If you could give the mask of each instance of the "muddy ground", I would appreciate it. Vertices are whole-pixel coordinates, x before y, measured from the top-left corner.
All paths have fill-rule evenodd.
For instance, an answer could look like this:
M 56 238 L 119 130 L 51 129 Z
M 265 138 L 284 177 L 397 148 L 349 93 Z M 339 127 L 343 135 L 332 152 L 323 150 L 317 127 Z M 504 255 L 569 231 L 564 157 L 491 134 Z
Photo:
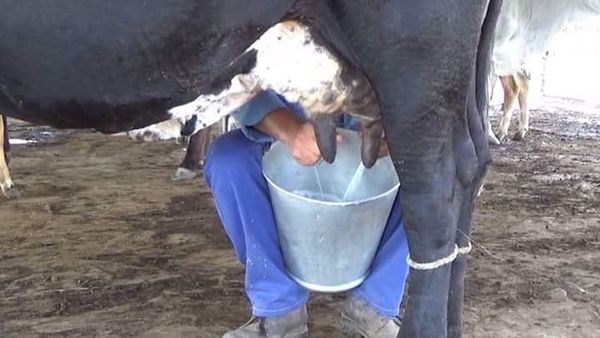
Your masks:
M 169 180 L 170 174 L 183 155 L 182 146 L 170 141 L 155 143 L 135 143 L 125 137 L 106 136 L 88 131 L 55 131 L 12 122 L 11 137 L 43 140 L 36 146 L 14 146 L 12 174 L 22 194 L 20 200 L 0 200 L 0 337 L 219 337 L 226 329 L 246 322 L 248 308 L 243 291 L 243 273 L 222 230 L 207 188 L 199 178 L 192 182 L 174 183 Z M 476 244 L 470 258 L 466 297 L 467 337 L 600 337 L 600 107 L 590 107 L 569 101 L 548 99 L 532 113 L 532 130 L 526 142 L 511 142 L 493 149 L 495 160 L 477 209 L 473 238 Z M 310 302 L 312 337 L 338 337 L 336 322 L 342 295 L 318 295 Z

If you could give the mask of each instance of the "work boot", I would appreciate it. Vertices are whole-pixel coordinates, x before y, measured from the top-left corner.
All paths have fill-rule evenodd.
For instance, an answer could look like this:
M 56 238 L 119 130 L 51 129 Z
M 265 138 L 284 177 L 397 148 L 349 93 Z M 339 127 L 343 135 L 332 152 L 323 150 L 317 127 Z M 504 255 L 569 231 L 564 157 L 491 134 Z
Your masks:
M 260 337 L 279 338 L 304 338 L 308 337 L 308 325 L 307 327 L 308 318 L 306 306 L 285 315 L 276 317 L 254 317 L 247 323 L 237 329 L 224 334 L 222 338 L 256 338 Z
M 374 338 L 396 338 L 400 329 L 400 321 L 396 318 L 382 316 L 363 299 L 356 297 L 350 297 L 346 302 L 342 311 L 342 331 L 347 335 L 351 337 Z

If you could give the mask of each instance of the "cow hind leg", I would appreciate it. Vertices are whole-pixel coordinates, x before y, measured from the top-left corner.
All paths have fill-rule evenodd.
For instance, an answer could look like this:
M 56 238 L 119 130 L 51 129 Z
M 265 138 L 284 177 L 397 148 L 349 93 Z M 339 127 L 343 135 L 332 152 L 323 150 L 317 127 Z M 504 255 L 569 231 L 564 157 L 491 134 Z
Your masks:
M 463 336 L 463 329 L 464 325 L 463 314 L 464 290 L 464 283 L 467 264 L 467 255 L 471 250 L 470 236 L 473 206 L 473 200 L 481 185 L 481 180 L 480 178 L 468 186 L 461 189 L 461 193 L 464 197 L 461 206 L 458 223 L 456 238 L 456 243 L 458 250 L 456 259 L 453 261 L 452 266 L 448 300 L 448 337 L 458 338 Z M 483 178 L 483 174 L 477 176 Z
M 8 158 L 7 153 L 9 142 L 7 130 L 6 117 L 2 116 L 0 120 L 0 191 L 5 197 L 10 198 L 14 198 L 19 196 L 18 192 L 15 188 L 11 178 L 8 166 Z
M 492 128 L 491 119 L 489 115 L 489 110 L 485 118 L 486 119 L 487 129 L 488 140 L 489 144 L 500 145 L 501 143 L 500 141 L 494 133 Z M 492 75 L 494 76 L 489 76 L 488 87 L 490 93 L 489 97 L 489 101 L 491 101 L 493 97 L 493 95 L 494 89 L 498 80 L 498 76 Z
M 407 302 L 400 337 L 446 337 L 448 332 L 449 296 L 456 297 L 450 290 L 453 268 L 452 263 L 461 249 L 455 244 L 460 212 L 469 198 L 465 191 L 472 188 L 472 183 L 478 172 L 477 155 L 467 130 L 466 119 L 466 91 L 454 93 L 438 105 L 432 105 L 431 102 L 438 102 L 439 94 L 430 84 L 435 83 L 450 82 L 461 88 L 468 87 L 468 80 L 461 79 L 460 75 L 469 72 L 471 59 L 457 59 L 461 66 L 461 71 L 436 74 L 427 71 L 433 67 L 424 61 L 415 72 L 431 75 L 429 81 L 418 82 L 419 88 L 401 95 L 396 88 L 407 88 L 412 81 L 400 75 L 386 82 L 387 78 L 375 78 L 374 83 L 381 96 L 382 107 L 387 107 L 383 115 L 386 135 L 394 163 L 402 183 L 400 194 L 410 250 L 409 264 L 411 268 L 409 276 Z M 451 311 L 462 311 L 459 305 Z M 455 55 L 462 54 L 457 50 Z M 415 63 L 410 65 L 415 68 Z
M 477 55 L 477 59 L 471 85 L 471 89 L 467 97 L 467 133 L 460 133 L 458 140 L 463 139 L 462 143 L 472 145 L 475 155 L 476 167 L 457 166 L 457 172 L 464 171 L 464 167 L 475 170 L 468 176 L 463 174 L 462 187 L 460 187 L 462 199 L 459 208 L 455 240 L 458 255 L 452 264 L 448 301 L 448 325 L 447 332 L 449 337 L 462 337 L 464 328 L 463 311 L 465 274 L 467 265 L 466 256 L 471 250 L 470 234 L 475 200 L 481 193 L 488 165 L 491 161 L 488 139 L 489 131 L 489 123 L 488 108 L 489 98 L 488 91 L 493 89 L 488 83 L 490 68 L 490 59 L 493 47 L 493 37 L 502 1 L 491 1 L 488 6 L 480 38 Z M 471 149 L 463 147 L 455 147 L 457 156 L 462 159 L 457 163 L 462 163 L 473 160 Z
M 475 181 L 480 172 L 479 157 L 468 130 L 467 119 L 467 97 L 471 89 L 473 68 L 486 1 L 450 1 L 451 5 L 432 0 L 420 1 L 418 7 L 402 2 L 374 2 L 340 1 L 341 11 L 346 13 L 341 22 L 361 60 L 361 65 L 377 93 L 381 109 L 386 137 L 397 172 L 402 183 L 400 193 L 404 221 L 410 250 L 408 292 L 400 337 L 446 337 L 448 333 L 449 300 L 453 270 L 452 263 L 463 249 L 457 245 L 457 229 L 462 209 L 473 206 L 470 191 L 475 190 Z M 474 17 L 460 25 L 454 24 L 456 18 L 464 17 L 465 10 Z M 451 311 L 462 311 L 459 303 L 450 303 L 458 305 Z
M 513 139 L 518 141 L 523 140 L 527 133 L 529 128 L 529 122 L 530 112 L 528 108 L 529 79 L 526 75 L 521 72 L 517 73 L 517 79 L 519 84 L 520 92 L 519 90 L 518 99 L 520 108 L 519 131 L 515 134 Z
M 491 123 L 492 122 L 488 119 L 487 123 L 488 125 L 488 129 L 487 127 L 488 133 L 487 131 L 488 138 L 488 142 L 491 144 L 498 145 L 502 144 L 501 143 L 497 136 L 494 134 L 493 129 Z
M 501 142 L 505 141 L 506 137 L 507 137 L 515 102 L 517 97 L 519 93 L 519 88 L 514 78 L 514 74 L 509 76 L 500 76 L 500 80 L 504 93 L 504 101 L 502 107 L 502 116 L 498 132 L 498 137 Z
M 471 249 L 470 235 L 472 219 L 472 214 L 474 206 L 473 202 L 480 193 L 483 186 L 483 182 L 490 159 L 489 147 L 486 138 L 486 132 L 483 126 L 483 122 L 484 116 L 480 112 L 472 94 L 469 99 L 469 104 L 467 113 L 467 117 L 469 128 L 469 137 L 475 149 L 478 165 L 472 181 L 467 183 L 462 187 L 461 192 L 464 197 L 459 212 L 456 237 L 456 244 L 459 250 L 457 258 L 452 265 L 452 269 L 450 285 L 448 309 L 448 337 L 462 337 L 463 331 L 463 316 L 464 280 L 467 262 L 466 258 Z M 470 158 L 470 154 L 458 149 L 457 156 Z
M 464 274 L 466 267 L 465 255 L 469 250 L 469 241 L 461 233 L 469 233 L 473 200 L 480 186 L 484 170 L 480 163 L 478 151 L 465 126 L 458 124 L 451 135 L 439 144 L 442 154 L 435 162 L 441 166 L 433 169 L 430 163 L 420 163 L 418 172 L 431 174 L 433 181 L 420 183 L 415 187 L 406 186 L 401 195 L 405 203 L 405 223 L 408 229 L 410 248 L 409 300 L 402 333 L 402 337 L 460 337 L 463 329 L 463 318 Z M 427 322 L 431 325 L 444 325 L 431 331 L 412 326 L 420 322 Z M 480 141 L 487 145 L 484 129 L 481 128 Z M 432 317 L 437 311 L 443 311 L 443 314 Z M 419 192 L 405 191 L 414 188 Z
M 210 143 L 212 127 L 208 127 L 199 131 L 192 135 L 186 150 L 186 154 L 182 162 L 173 174 L 171 178 L 175 181 L 188 180 L 192 179 L 200 175 L 203 167 L 207 149 Z
M 3 143 L 4 147 L 4 152 L 5 160 L 7 164 L 10 164 L 11 152 L 11 145 L 9 139 L 8 132 L 8 128 L 7 117 L 4 115 L 0 114 L 1 118 L 0 124 L 1 122 L 4 126 L 4 130 L 3 135 L 0 135 L 0 138 L 1 136 L 3 141 L 4 142 L 0 142 L 0 146 Z

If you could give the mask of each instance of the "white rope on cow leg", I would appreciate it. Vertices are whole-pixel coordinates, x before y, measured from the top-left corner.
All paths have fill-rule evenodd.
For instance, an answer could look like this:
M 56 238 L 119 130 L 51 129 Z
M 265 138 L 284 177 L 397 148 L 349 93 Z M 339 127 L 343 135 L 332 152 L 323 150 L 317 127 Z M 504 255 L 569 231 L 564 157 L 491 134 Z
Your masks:
M 407 262 L 410 267 L 416 270 L 431 270 L 436 269 L 445 265 L 453 262 L 457 257 L 459 253 L 459 248 L 455 243 L 453 252 L 447 256 L 441 258 L 437 260 L 431 262 L 423 263 L 416 262 L 411 259 L 409 254 L 407 257 Z
M 465 247 L 459 247 L 458 250 L 458 255 L 465 255 L 470 253 L 472 249 L 472 245 L 470 241 L 469 241 L 467 246 Z

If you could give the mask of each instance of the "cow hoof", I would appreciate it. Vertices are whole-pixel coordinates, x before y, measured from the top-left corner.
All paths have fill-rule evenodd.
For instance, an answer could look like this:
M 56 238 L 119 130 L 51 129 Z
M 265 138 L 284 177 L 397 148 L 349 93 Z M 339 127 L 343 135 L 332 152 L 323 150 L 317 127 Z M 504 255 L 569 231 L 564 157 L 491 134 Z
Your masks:
M 2 195 L 6 197 L 8 199 L 15 199 L 20 197 L 21 195 L 12 182 L 13 181 L 8 181 L 0 185 L 0 189 L 2 193 Z
M 496 145 L 500 145 L 502 144 L 498 138 L 492 133 L 489 133 L 488 136 L 488 140 L 489 144 Z
M 173 181 L 179 181 L 190 180 L 198 176 L 199 176 L 199 172 L 187 169 L 187 168 L 178 167 L 174 173 L 171 177 L 172 182 Z
M 484 190 L 484 185 L 482 184 L 479 189 L 477 193 L 477 198 L 478 198 L 483 194 Z
M 515 141 L 523 141 L 525 136 L 525 133 L 518 132 L 514 134 L 513 139 Z

